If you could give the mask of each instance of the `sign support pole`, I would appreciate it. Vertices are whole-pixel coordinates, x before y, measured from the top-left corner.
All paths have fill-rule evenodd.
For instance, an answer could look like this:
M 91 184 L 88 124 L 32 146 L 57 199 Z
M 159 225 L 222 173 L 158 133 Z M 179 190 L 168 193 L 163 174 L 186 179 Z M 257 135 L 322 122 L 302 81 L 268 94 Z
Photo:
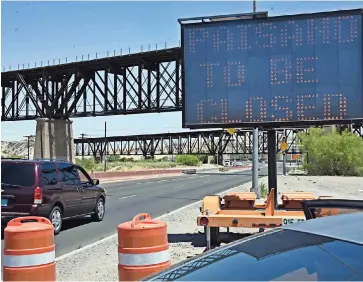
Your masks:
M 277 175 L 276 154 L 276 130 L 268 130 L 267 142 L 268 144 L 268 185 L 269 193 L 271 193 L 272 188 L 275 188 L 274 191 L 275 208 L 277 208 L 277 194 L 278 196 L 277 189 Z
M 283 153 L 283 175 L 286 176 L 286 150 L 284 150 Z M 286 129 L 284 129 L 284 133 L 283 133 L 286 139 L 285 142 L 287 142 L 286 131 Z
M 258 184 L 258 165 L 259 167 L 258 158 L 258 148 L 259 144 L 258 135 L 258 128 L 254 128 L 253 131 L 253 146 L 252 165 L 252 192 L 253 190 L 256 194 L 258 200 L 259 198 L 260 200 L 261 194 L 260 188 Z

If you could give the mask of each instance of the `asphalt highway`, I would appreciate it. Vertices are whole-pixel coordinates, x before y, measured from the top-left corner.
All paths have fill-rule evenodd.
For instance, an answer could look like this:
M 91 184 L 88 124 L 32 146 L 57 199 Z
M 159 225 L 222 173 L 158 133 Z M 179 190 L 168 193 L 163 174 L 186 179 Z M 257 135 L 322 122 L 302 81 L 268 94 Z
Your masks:
M 101 185 L 107 190 L 106 207 L 105 219 L 101 222 L 92 222 L 90 218 L 79 218 L 65 221 L 63 229 L 60 234 L 55 236 L 56 252 L 57 257 L 102 239 L 117 232 L 117 225 L 126 221 L 130 221 L 137 213 L 148 213 L 153 217 L 157 217 L 164 214 L 189 204 L 201 200 L 205 195 L 215 194 L 245 183 L 251 181 L 251 171 L 217 173 L 202 172 L 194 175 L 184 175 L 179 177 L 175 177 L 155 179 L 149 179 L 118 182 Z M 267 175 L 267 168 L 264 163 L 260 169 L 260 176 Z M 2 241 L 2 254 L 3 252 L 3 239 Z

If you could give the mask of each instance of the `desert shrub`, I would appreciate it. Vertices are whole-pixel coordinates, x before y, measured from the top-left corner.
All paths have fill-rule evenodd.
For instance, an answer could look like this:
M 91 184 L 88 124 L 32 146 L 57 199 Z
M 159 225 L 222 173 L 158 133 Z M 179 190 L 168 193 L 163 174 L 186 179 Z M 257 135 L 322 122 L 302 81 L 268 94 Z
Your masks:
M 200 162 L 204 164 L 208 163 L 208 155 L 198 155 L 198 158 Z
M 108 157 L 108 162 L 116 162 L 120 161 L 120 156 L 116 155 L 111 155 L 109 156 Z
M 82 159 L 76 158 L 75 160 L 77 164 L 84 168 L 87 171 L 94 171 L 97 165 L 94 160 L 94 158 L 86 158 Z
M 130 157 L 121 157 L 119 160 L 119 162 L 134 162 L 135 161 L 134 158 Z
M 341 132 L 341 134 L 336 131 L 327 133 L 322 129 L 313 128 L 309 130 L 309 134 L 301 133 L 298 134 L 300 146 L 305 155 L 303 166 L 309 175 L 330 175 L 353 176 L 363 176 L 363 140 L 358 136 L 350 132 L 346 131 Z
M 9 158 L 20 159 L 24 158 L 24 156 L 20 156 L 12 154 L 4 156 L 4 158 Z
M 268 190 L 266 184 L 264 183 L 260 183 L 260 187 L 261 197 L 263 198 L 267 198 L 268 194 Z
M 210 159 L 210 163 L 212 164 L 216 164 L 217 162 L 217 160 L 215 156 L 211 156 Z
M 169 161 L 169 158 L 167 156 L 165 156 L 159 159 L 157 160 L 161 162 L 165 162 Z
M 181 165 L 192 166 L 197 166 L 199 163 L 200 162 L 198 157 L 194 155 L 177 155 L 176 158 L 176 162 Z
M 151 169 L 164 169 L 173 168 L 177 166 L 177 164 L 172 162 L 163 162 L 155 160 L 142 160 L 138 161 L 128 161 L 120 162 L 108 163 L 107 166 L 107 170 L 120 171 L 140 170 Z M 101 163 L 96 166 L 95 170 L 98 171 L 103 171 L 104 167 L 105 166 Z

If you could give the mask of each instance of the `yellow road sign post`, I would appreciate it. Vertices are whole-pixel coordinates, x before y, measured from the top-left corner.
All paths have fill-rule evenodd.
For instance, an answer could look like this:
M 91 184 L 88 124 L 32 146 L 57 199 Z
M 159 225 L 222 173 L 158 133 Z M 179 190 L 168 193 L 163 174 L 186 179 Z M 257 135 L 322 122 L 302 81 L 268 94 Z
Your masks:
M 280 145 L 280 149 L 283 151 L 286 151 L 288 148 L 288 144 L 286 142 L 282 142 Z
M 286 136 L 283 136 L 282 138 L 282 142 L 281 142 L 280 147 L 281 151 L 283 151 L 284 154 L 287 149 L 288 149 L 288 145 L 286 141 Z
M 236 129 L 234 128 L 228 128 L 227 131 L 230 135 L 233 135 L 236 131 Z

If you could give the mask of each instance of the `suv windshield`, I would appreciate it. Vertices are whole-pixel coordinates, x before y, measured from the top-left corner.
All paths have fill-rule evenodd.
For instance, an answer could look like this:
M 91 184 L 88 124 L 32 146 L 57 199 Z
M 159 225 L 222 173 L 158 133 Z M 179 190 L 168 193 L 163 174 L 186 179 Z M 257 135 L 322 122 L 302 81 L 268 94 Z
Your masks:
M 7 184 L 19 186 L 33 186 L 35 182 L 35 173 L 34 171 L 35 165 L 31 163 L 11 162 L 1 162 L 1 181 L 3 184 Z

